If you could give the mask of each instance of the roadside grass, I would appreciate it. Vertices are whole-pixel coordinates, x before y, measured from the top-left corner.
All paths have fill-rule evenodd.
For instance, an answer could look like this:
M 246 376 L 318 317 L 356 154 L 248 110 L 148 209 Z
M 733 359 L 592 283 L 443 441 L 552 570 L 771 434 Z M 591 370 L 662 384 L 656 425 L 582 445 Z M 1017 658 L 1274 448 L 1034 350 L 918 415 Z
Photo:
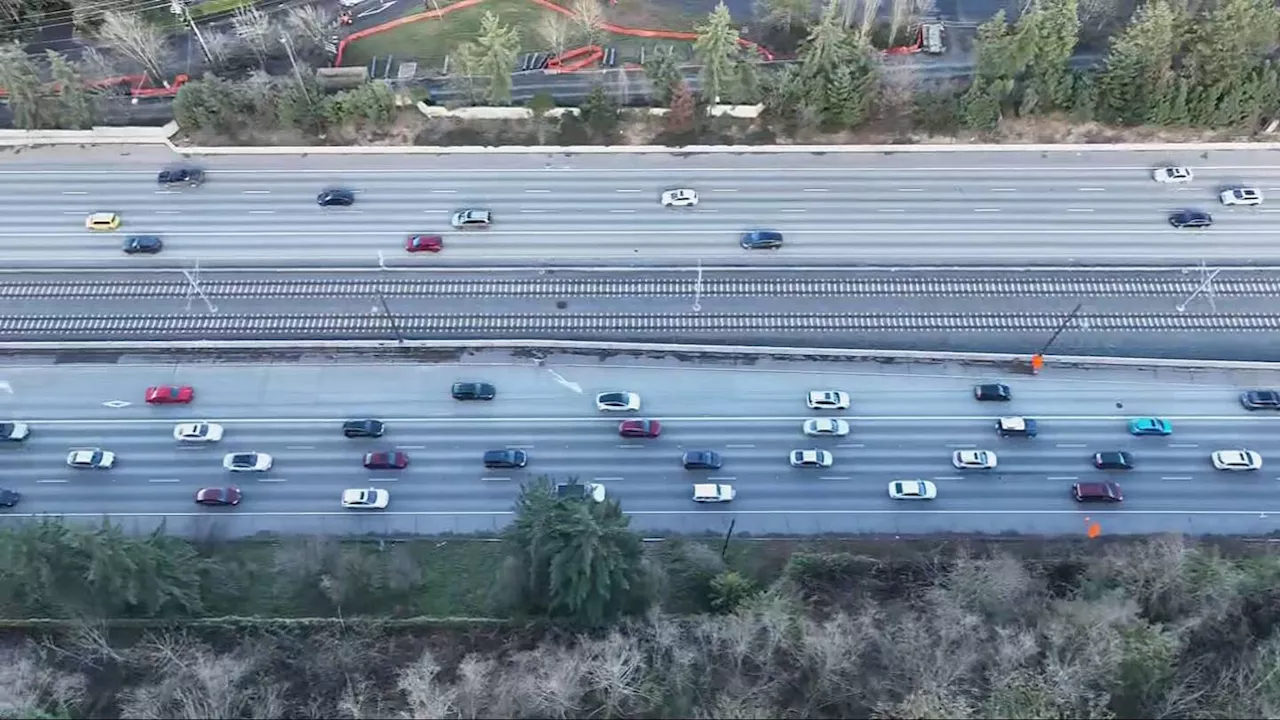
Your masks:
M 350 66 L 367 65 L 374 57 L 384 61 L 389 55 L 399 60 L 417 60 L 423 70 L 441 70 L 447 57 L 463 44 L 473 41 L 479 34 L 480 22 L 486 12 L 493 12 L 507 25 L 515 29 L 519 35 L 521 53 L 548 51 L 536 28 L 540 19 L 551 12 L 527 0 L 487 0 L 481 4 L 453 12 L 435 20 L 428 19 L 406 24 L 353 42 L 346 49 L 342 64 Z M 692 42 L 642 38 L 604 33 L 600 44 L 617 48 L 619 63 L 640 61 L 642 45 L 648 54 L 658 47 L 672 47 L 680 58 L 692 57 Z M 673 11 L 647 15 L 653 21 L 638 26 L 646 29 L 669 29 L 685 31 L 693 27 L 693 19 Z M 580 35 L 570 42 L 570 49 L 587 43 Z
M 257 0 L 208 0 L 199 4 L 190 6 L 189 11 L 192 18 L 197 20 L 224 13 L 233 11 L 238 8 L 251 6 L 256 4 Z

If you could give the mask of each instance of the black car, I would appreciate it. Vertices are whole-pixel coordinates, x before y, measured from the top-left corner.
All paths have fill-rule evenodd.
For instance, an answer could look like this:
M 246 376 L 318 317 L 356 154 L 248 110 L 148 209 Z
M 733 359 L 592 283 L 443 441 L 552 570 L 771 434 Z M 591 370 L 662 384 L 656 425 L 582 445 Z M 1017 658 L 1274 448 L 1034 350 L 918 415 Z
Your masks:
M 746 249 L 776 249 L 781 247 L 783 243 L 783 237 L 781 233 L 774 231 L 757 230 L 745 233 L 741 236 L 740 245 Z
M 362 420 L 349 420 L 345 422 L 342 427 L 342 431 L 345 436 L 349 438 L 364 437 L 371 438 L 377 438 L 383 436 L 385 429 L 385 425 L 382 421 L 374 419 L 364 419 Z
M 160 252 L 163 248 L 163 243 L 160 237 L 156 236 L 129 236 L 124 241 L 122 247 L 123 251 L 127 254 L 155 254 Z
M 18 504 L 21 498 L 21 494 L 17 491 L 0 487 L 0 507 L 13 507 Z
M 483 463 L 486 468 L 524 468 L 527 464 L 528 456 L 524 450 L 514 449 L 494 450 L 486 451 L 483 456 Z
M 705 469 L 710 470 L 721 469 L 723 462 L 721 455 L 713 451 L 706 450 L 704 451 L 689 451 L 684 453 L 682 461 L 685 469 Z
M 1210 214 L 1206 212 L 1197 210 L 1180 210 L 1169 215 L 1169 223 L 1176 228 L 1204 228 L 1212 225 L 1212 218 Z
M 454 399 L 466 401 L 473 400 L 491 400 L 495 398 L 496 394 L 496 389 L 492 384 L 481 382 L 459 382 L 452 385 L 451 394 Z
M 355 198 L 354 192 L 344 189 L 330 189 L 321 192 L 317 197 L 317 202 L 321 207 L 338 206 L 350 206 L 354 204 Z
M 158 175 L 158 183 L 165 186 L 179 185 L 184 184 L 193 187 L 199 186 L 204 182 L 205 176 L 203 170 L 192 167 L 180 167 L 160 171 Z
M 1094 466 L 1100 469 L 1125 470 L 1131 470 L 1134 466 L 1134 458 L 1130 453 L 1123 451 L 1097 452 L 1094 457 Z
M 1243 407 L 1249 410 L 1280 410 L 1280 392 L 1269 390 L 1254 390 L 1245 392 L 1240 395 L 1240 401 Z
M 1012 397 L 1011 389 L 1007 385 L 1001 384 L 981 384 L 974 387 L 974 394 L 976 399 L 980 401 L 1010 401 Z

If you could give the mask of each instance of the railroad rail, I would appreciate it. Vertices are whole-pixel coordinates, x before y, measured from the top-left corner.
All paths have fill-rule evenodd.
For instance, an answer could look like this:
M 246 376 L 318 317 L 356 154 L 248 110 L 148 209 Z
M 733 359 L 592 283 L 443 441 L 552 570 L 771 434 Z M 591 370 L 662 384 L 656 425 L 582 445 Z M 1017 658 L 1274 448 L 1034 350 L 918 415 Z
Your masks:
M 843 277 L 813 278 L 744 277 L 704 276 L 699 283 L 697 273 L 690 272 L 681 276 L 652 278 L 573 278 L 415 279 L 411 278 L 365 279 L 205 279 L 198 284 L 202 293 L 215 300 L 252 299 L 331 299 L 369 297 L 404 298 L 642 298 L 683 297 L 698 292 L 705 298 L 772 297 L 1186 297 L 1200 288 L 1201 282 L 1194 274 L 1181 278 L 1039 278 L 1035 277 L 887 278 Z M 191 284 L 181 277 L 171 280 L 115 281 L 109 280 L 0 282 L 0 300 L 182 299 L 192 294 Z M 1280 297 L 1280 276 L 1273 278 L 1215 278 L 1212 292 L 1219 297 Z
M 415 339 L 451 339 L 530 338 L 538 339 L 621 338 L 656 335 L 693 337 L 723 335 L 745 336 L 784 333 L 808 333 L 823 337 L 844 333 L 1051 333 L 1063 323 L 1063 313 L 786 313 L 760 314 L 692 313 L 655 315 L 622 313 L 462 314 L 274 314 L 112 315 L 68 316 L 48 315 L 0 316 L 0 341 L 77 340 L 162 340 L 251 339 L 264 340 L 402 338 Z M 1280 314 L 1200 314 L 1084 313 L 1070 320 L 1066 331 L 1098 333 L 1280 332 Z

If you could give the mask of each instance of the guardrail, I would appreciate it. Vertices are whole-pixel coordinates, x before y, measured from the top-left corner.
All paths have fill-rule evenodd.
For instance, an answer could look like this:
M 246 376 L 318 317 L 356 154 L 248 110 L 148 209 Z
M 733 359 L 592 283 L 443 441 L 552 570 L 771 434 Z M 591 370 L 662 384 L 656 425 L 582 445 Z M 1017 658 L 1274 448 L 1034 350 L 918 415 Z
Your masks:
M 901 351 L 849 348 L 806 348 L 802 347 L 717 345 L 541 340 L 487 340 L 465 341 L 434 340 L 336 341 L 293 341 L 267 342 L 247 340 L 243 341 L 172 341 L 36 342 L 0 343 L 0 350 L 13 351 L 83 352 L 88 351 L 134 352 L 179 351 L 232 352 L 311 351 L 318 352 L 410 350 L 538 350 L 562 352 L 664 353 L 668 354 L 862 360 L 891 362 L 936 363 L 955 362 L 973 364 L 1007 365 L 1028 362 L 1031 354 Z M 1045 367 L 1115 367 L 1193 370 L 1280 371 L 1280 362 L 1263 362 L 1055 355 L 1046 355 Z

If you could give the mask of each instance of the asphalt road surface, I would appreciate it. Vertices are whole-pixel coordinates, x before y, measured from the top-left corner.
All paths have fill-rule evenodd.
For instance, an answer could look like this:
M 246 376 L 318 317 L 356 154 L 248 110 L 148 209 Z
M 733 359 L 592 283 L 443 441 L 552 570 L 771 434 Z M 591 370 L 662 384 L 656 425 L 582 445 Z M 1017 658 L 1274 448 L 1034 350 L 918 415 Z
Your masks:
M 682 342 L 1031 353 L 1053 338 L 1053 353 L 1253 360 L 1280 360 L 1271 338 L 1280 325 L 1274 305 L 1280 294 L 1280 273 L 1265 271 L 1066 272 L 1060 271 L 754 271 L 688 268 L 683 270 L 585 271 L 289 273 L 253 272 L 14 273 L 0 276 L 0 342 L 165 340 L 482 339 L 610 340 L 632 342 Z
M 376 266 L 380 262 L 413 267 L 507 263 L 546 264 L 654 263 L 924 265 L 1182 265 L 1198 263 L 1266 264 L 1280 262 L 1280 246 L 1273 242 L 1280 208 L 1219 208 L 1215 196 L 1221 186 L 1253 183 L 1266 194 L 1280 193 L 1280 166 L 1269 153 L 1215 153 L 1207 158 L 1115 152 L 1039 155 L 1027 153 L 824 156 L 437 157 L 417 156 L 208 159 L 209 182 L 198 190 L 157 188 L 154 172 L 173 158 L 157 150 L 100 152 L 116 161 L 67 160 L 67 153 L 24 153 L 0 163 L 0 188 L 10 205 L 0 236 L 0 258 L 9 268 L 107 266 L 121 268 L 191 265 L 235 267 Z M 1166 223 L 1169 212 L 1185 207 L 1212 209 L 1217 223 L 1207 230 L 1175 230 Z M 450 214 L 464 208 L 490 208 L 496 221 L 491 230 L 456 232 L 449 230 Z M 405 258 L 403 239 L 417 233 L 444 233 L 446 249 L 436 258 Z M 156 257 L 125 257 L 118 245 L 130 233 L 163 235 L 167 250 Z M 780 251 L 746 251 L 737 246 L 742 231 L 760 228 L 780 230 L 788 239 Z M 1196 169 L 1196 182 L 1183 186 L 1160 185 L 1149 178 L 1152 166 L 1183 162 Z M 703 198 L 696 208 L 666 209 L 657 202 L 662 189 L 694 187 Z M 351 208 L 319 208 L 316 192 L 335 185 L 355 190 L 358 202 Z M 83 229 L 86 215 L 97 210 L 121 213 L 125 225 L 117 232 L 95 233 Z
M 89 366 L 3 367 L 0 389 L 5 415 L 33 424 L 29 440 L 0 449 L 0 478 L 25 498 L 6 514 L 13 522 L 46 514 L 98 520 L 106 513 L 132 530 L 150 529 L 163 520 L 177 533 L 231 535 L 259 532 L 386 533 L 465 531 L 500 527 L 522 482 L 541 475 L 602 483 L 646 531 L 723 531 L 733 519 L 739 532 L 988 532 L 1081 533 L 1094 521 L 1107 533 L 1175 531 L 1257 534 L 1274 530 L 1280 508 L 1280 469 L 1243 473 L 1214 472 L 1208 459 L 1213 450 L 1244 446 L 1275 458 L 1278 415 L 1245 413 L 1237 402 L 1238 383 L 1279 382 L 1276 378 L 1079 371 L 1010 381 L 1016 398 L 1008 404 L 977 403 L 970 392 L 973 381 L 993 379 L 959 367 L 845 365 L 759 366 L 729 370 L 634 359 L 578 365 L 564 357 L 537 364 L 516 359 L 480 360 L 465 365 Z M 642 417 L 659 419 L 666 425 L 661 439 L 622 440 L 615 431 L 622 415 L 597 413 L 592 396 L 606 390 L 631 390 L 643 396 Z M 1127 500 L 1120 506 L 1078 506 L 1068 495 L 1073 482 L 1107 479 L 1121 482 Z M 227 434 L 219 444 L 183 449 L 170 437 L 174 423 L 194 419 L 222 422 Z M 343 488 L 373 486 L 389 490 L 392 504 L 385 512 L 342 511 L 338 501 Z M 189 382 L 197 392 L 193 406 L 152 407 L 141 403 L 146 385 Z M 885 490 L 890 479 L 931 478 L 940 488 L 935 502 L 891 502 Z M 117 467 L 108 471 L 72 470 L 63 464 L 68 449 L 97 446 L 118 453 Z M 807 411 L 803 393 L 820 387 L 851 391 L 855 405 L 847 414 Z M 845 416 L 853 427 L 849 437 L 815 441 L 802 435 L 801 422 L 815 415 Z M 270 453 L 276 460 L 270 472 L 233 474 L 221 470 L 223 453 L 250 450 Z M 992 428 L 996 416 L 1021 414 L 1039 419 L 1042 431 L 1036 439 L 999 439 Z M 451 381 L 485 379 L 498 385 L 496 401 L 460 404 L 447 396 Z M 235 484 L 246 496 L 239 508 L 201 508 L 192 503 L 197 488 Z M 399 472 L 366 471 L 359 460 L 366 450 L 396 448 L 411 455 L 411 467 Z M 479 460 L 485 449 L 524 448 L 532 460 L 525 471 L 484 470 Z M 347 440 L 338 432 L 342 419 L 368 416 L 383 418 L 390 428 L 381 440 Z M 732 483 L 739 498 L 729 505 L 697 506 L 691 500 L 691 485 L 701 481 Z M 951 466 L 951 453 L 965 447 L 997 451 L 1000 467 L 991 471 L 958 471 Z M 1125 432 L 1128 417 L 1162 415 L 1174 424 L 1173 436 L 1134 438 Z M 824 447 L 837 458 L 829 470 L 797 470 L 787 464 L 789 450 Z M 1137 470 L 1100 472 L 1089 463 L 1093 452 L 1122 449 L 1136 453 Z M 722 470 L 686 472 L 679 463 L 684 450 L 716 450 L 726 457 Z

